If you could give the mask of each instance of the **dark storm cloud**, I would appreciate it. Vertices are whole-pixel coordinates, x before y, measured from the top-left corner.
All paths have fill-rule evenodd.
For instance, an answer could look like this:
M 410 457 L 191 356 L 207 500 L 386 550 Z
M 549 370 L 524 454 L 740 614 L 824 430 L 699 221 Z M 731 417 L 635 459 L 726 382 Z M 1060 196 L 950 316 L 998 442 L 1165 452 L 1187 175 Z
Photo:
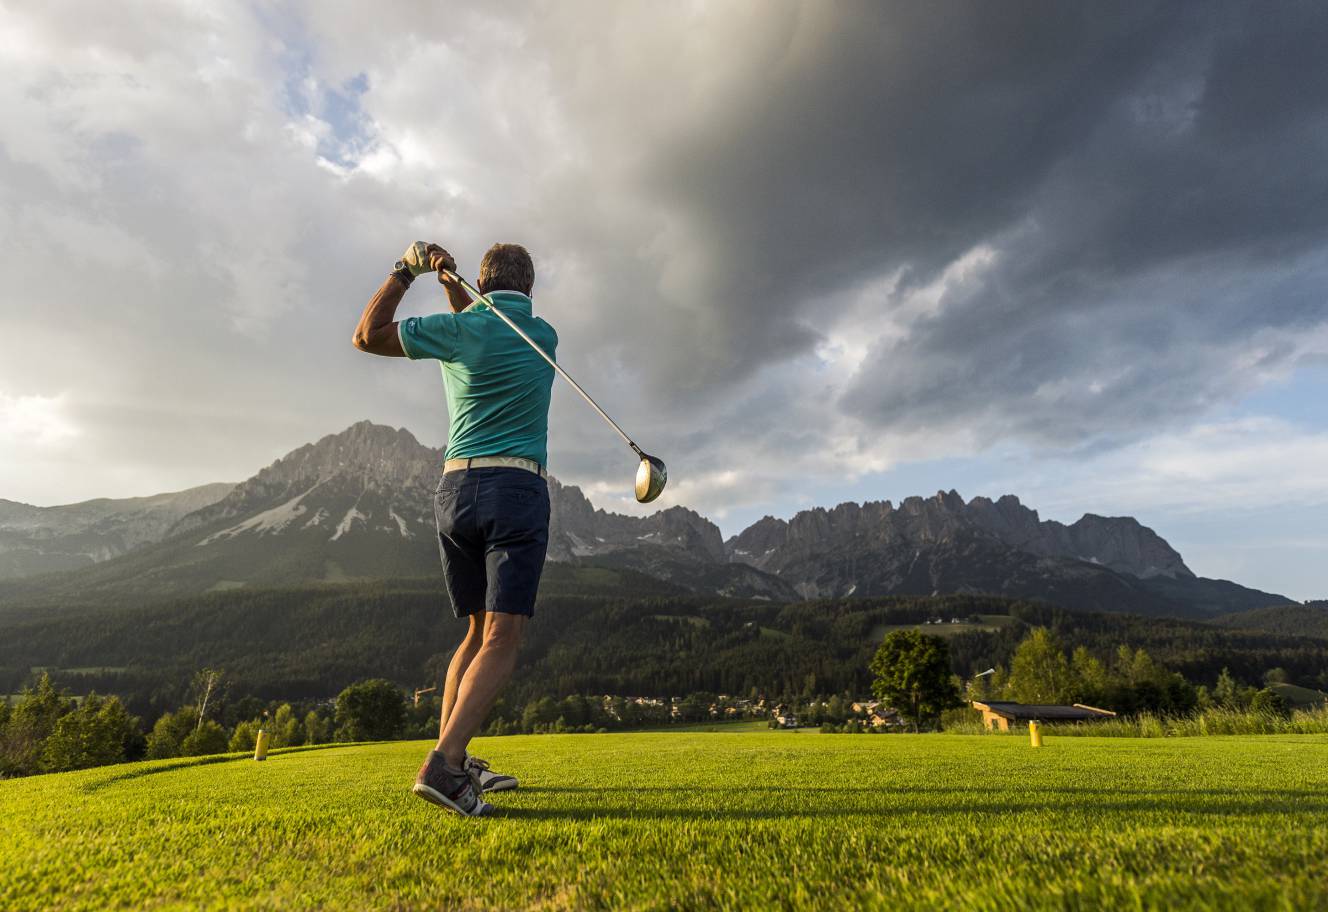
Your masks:
M 768 6 L 760 40 L 730 50 L 741 61 L 743 79 L 716 104 L 660 140 L 638 172 L 664 210 L 684 223 L 687 242 L 705 251 L 690 278 L 719 308 L 704 344 L 725 354 L 690 379 L 707 384 L 807 347 L 815 339 L 816 297 L 852 286 L 866 276 L 904 267 L 919 282 L 979 242 L 1028 215 L 1035 193 L 1058 162 L 1085 139 L 1145 71 L 1192 30 L 1194 17 L 1166 6 L 1103 17 L 1084 5 L 838 5 Z
M 675 390 L 677 405 L 690 411 L 714 402 L 714 389 L 810 351 L 837 317 L 826 298 L 898 270 L 897 295 L 932 281 L 966 252 L 983 245 L 995 254 L 992 265 L 943 297 L 937 310 L 912 321 L 906 338 L 879 342 L 838 404 L 878 427 L 978 423 L 989 439 L 1005 434 L 1071 443 L 1097 433 L 1137 433 L 1246 390 L 1296 349 L 1287 338 L 1256 340 L 1263 331 L 1296 332 L 1325 320 L 1320 255 L 1328 226 L 1328 134 L 1327 11 L 1322 5 L 1160 4 L 1052 4 L 770 5 L 728 52 L 732 77 L 708 100 L 670 121 L 670 133 L 651 135 L 628 174 L 657 216 L 678 224 L 656 268 L 667 275 L 674 256 L 688 265 L 682 282 L 706 302 L 685 321 L 667 295 L 661 298 L 653 335 L 664 341 L 641 365 Z M 895 302 L 887 297 L 857 314 L 866 339 Z M 596 104 L 620 112 L 602 93 L 659 93 L 659 86 L 605 85 Z M 678 78 L 680 104 L 688 79 L 661 59 L 659 79 Z
M 992 241 L 998 255 L 996 267 L 933 316 L 916 324 L 905 343 L 881 346 L 842 404 L 887 426 L 941 414 L 983 425 L 989 438 L 1010 432 L 1044 441 L 1077 442 L 1102 434 L 1136 435 L 1245 391 L 1297 354 L 1293 334 L 1320 326 L 1328 315 L 1323 292 L 1325 235 L 1328 230 L 1328 92 L 1321 52 L 1328 38 L 1323 7 L 1279 7 L 1274 16 L 1254 9 L 1208 13 L 1161 45 L 1159 57 L 1127 79 L 1086 130 L 1067 136 L 1050 167 L 1040 171 L 1015 232 Z

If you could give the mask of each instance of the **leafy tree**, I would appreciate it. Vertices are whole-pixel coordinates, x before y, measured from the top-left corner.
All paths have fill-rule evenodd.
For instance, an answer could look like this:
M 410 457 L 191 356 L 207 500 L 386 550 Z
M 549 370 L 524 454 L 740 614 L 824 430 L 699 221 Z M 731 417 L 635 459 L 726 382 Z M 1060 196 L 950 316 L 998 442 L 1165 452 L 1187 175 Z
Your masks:
M 271 747 L 280 747 L 297 746 L 305 742 L 305 732 L 299 721 L 295 717 L 293 709 L 289 703 L 284 703 L 277 710 L 271 721 L 272 731 Z
M 149 759 L 157 759 L 181 756 L 183 752 L 183 742 L 198 726 L 198 714 L 193 706 L 186 706 L 174 712 L 168 712 L 158 718 L 147 738 L 146 755 Z
M 570 695 L 559 702 L 559 710 L 560 716 L 563 720 L 565 727 L 578 727 L 589 722 L 591 717 L 591 711 L 585 698 L 580 695 Z
M 1138 648 L 1134 653 L 1129 663 L 1126 675 L 1129 682 L 1133 685 L 1137 686 L 1144 683 L 1152 683 L 1162 687 L 1167 673 L 1143 648 Z
M 417 739 L 436 738 L 439 732 L 439 721 L 441 713 L 442 699 L 435 694 L 421 699 L 418 703 L 408 698 L 406 705 L 406 721 L 401 737 L 408 739 Z M 490 715 L 491 721 L 502 715 L 507 709 L 505 705 L 496 705 Z
M 1093 656 L 1085 646 L 1079 646 L 1073 652 L 1070 662 L 1070 672 L 1075 701 L 1095 706 L 1104 701 L 1109 688 L 1109 675 L 1103 663 Z
M 336 707 L 337 739 L 344 741 L 366 741 L 387 740 L 397 736 L 405 720 L 405 702 L 401 689 L 382 678 L 361 681 L 347 687 L 337 696 Z
M 1229 669 L 1224 666 L 1213 689 L 1213 699 L 1218 705 L 1228 709 L 1245 709 L 1248 703 L 1242 688 L 1231 675 Z
M 1265 685 L 1280 684 L 1286 684 L 1290 683 L 1290 677 L 1286 669 L 1279 667 L 1275 667 L 1268 670 L 1264 673 L 1263 678 Z
M 331 740 L 330 722 L 312 709 L 305 717 L 303 725 L 304 729 L 304 744 L 319 744 L 326 743 Z
M 1198 706 L 1198 690 L 1178 673 L 1167 673 L 1165 677 L 1164 690 L 1164 703 L 1161 709 L 1169 715 L 1186 715 L 1192 713 Z
M 224 729 L 214 720 L 204 719 L 181 742 L 181 754 L 185 756 L 199 756 L 223 753 L 227 750 L 228 742 Z
M 119 762 L 125 759 L 138 734 L 138 720 L 127 712 L 117 697 L 102 698 L 94 694 L 84 699 L 78 708 L 60 717 L 54 729 L 43 745 L 41 768 L 50 771 L 72 770 Z
M 528 704 L 522 715 L 522 727 L 524 731 L 533 732 L 554 724 L 559 715 L 558 704 L 550 697 L 546 696 Z
M 875 677 L 872 686 L 873 692 L 879 700 L 895 708 L 912 722 L 915 732 L 946 709 L 961 705 L 958 690 L 951 675 L 947 642 L 943 639 L 924 635 L 913 629 L 899 629 L 891 632 L 885 637 L 870 664 L 870 669 Z
M 1007 692 L 1012 699 L 1028 704 L 1058 704 L 1071 700 L 1073 684 L 1070 667 L 1059 639 L 1044 626 L 1031 631 L 1019 645 L 1011 661 L 1010 677 Z
M 227 752 L 249 752 L 255 749 L 259 724 L 255 719 L 238 723 L 234 729 L 227 745 Z
M 701 692 L 688 695 L 679 703 L 679 717 L 682 721 L 691 722 L 705 722 L 711 719 L 710 708 L 717 699 L 716 694 Z

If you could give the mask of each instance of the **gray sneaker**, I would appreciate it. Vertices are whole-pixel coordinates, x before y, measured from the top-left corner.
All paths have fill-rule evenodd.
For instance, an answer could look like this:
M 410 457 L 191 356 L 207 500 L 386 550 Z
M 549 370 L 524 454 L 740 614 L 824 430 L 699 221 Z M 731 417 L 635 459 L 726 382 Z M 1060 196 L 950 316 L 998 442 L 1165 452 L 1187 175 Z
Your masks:
M 447 765 L 442 754 L 432 750 L 418 772 L 412 792 L 422 799 L 467 817 L 484 816 L 492 813 L 493 807 L 480 798 L 480 785 L 478 775 L 475 771 L 457 769 Z
M 481 792 L 492 792 L 516 789 L 519 781 L 513 776 L 492 772 L 488 761 L 467 754 L 465 765 L 466 771 L 474 774 L 478 777 L 479 785 Z

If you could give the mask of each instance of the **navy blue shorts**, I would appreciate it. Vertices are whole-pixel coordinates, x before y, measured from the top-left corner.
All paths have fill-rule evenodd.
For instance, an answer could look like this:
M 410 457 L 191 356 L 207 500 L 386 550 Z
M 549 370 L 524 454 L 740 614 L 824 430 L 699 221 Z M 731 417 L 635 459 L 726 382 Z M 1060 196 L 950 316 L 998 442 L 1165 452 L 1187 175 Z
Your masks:
M 446 587 L 458 619 L 485 611 L 532 616 L 547 548 L 550 506 L 547 482 L 536 474 L 518 468 L 486 467 L 445 473 L 435 493 L 434 506 Z

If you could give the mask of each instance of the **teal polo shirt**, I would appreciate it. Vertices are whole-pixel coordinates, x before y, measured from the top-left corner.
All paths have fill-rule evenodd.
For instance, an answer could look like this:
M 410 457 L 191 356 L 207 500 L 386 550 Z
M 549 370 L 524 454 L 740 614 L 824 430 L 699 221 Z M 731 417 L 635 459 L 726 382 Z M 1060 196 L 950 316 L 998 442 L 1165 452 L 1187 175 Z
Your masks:
M 434 359 L 441 362 L 450 426 L 446 459 L 488 456 L 517 456 L 547 465 L 547 427 L 554 370 L 485 304 L 475 303 L 459 314 L 442 313 L 412 318 L 399 322 L 399 338 L 405 354 L 412 359 Z M 552 358 L 556 358 L 557 334 L 549 323 L 533 315 L 531 298 L 517 291 L 498 291 L 488 294 L 495 304 Z

